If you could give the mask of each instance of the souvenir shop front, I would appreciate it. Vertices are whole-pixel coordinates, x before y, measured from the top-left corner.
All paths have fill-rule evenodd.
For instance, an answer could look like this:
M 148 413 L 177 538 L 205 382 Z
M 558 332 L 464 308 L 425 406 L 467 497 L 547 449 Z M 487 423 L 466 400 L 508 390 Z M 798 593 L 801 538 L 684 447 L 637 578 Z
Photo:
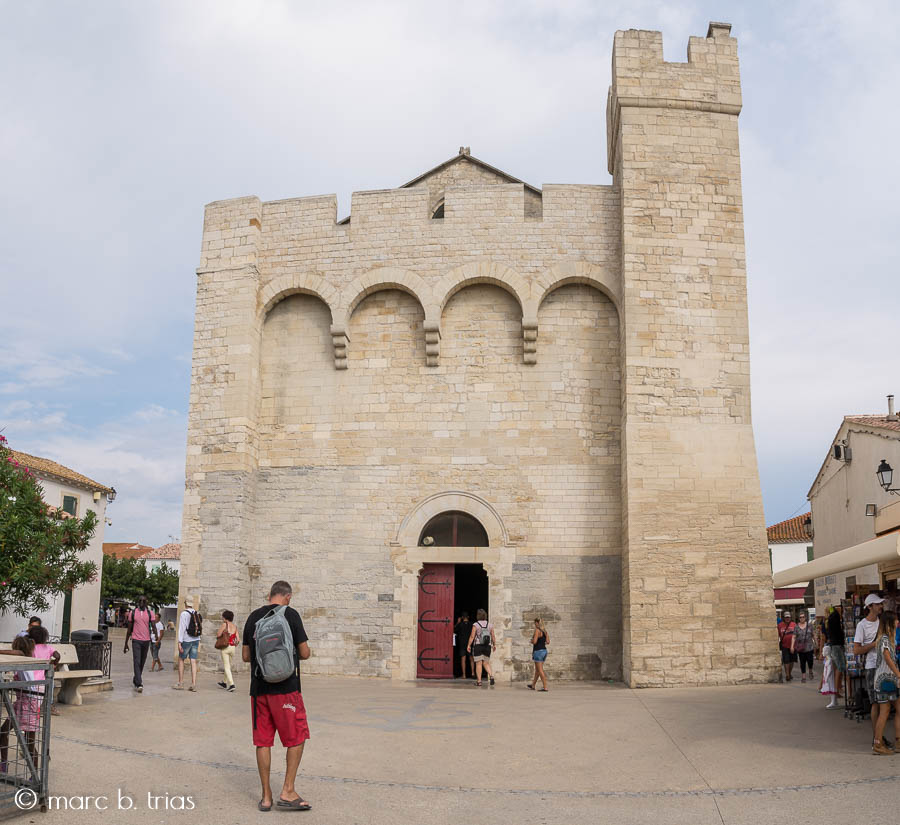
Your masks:
M 786 588 L 800 580 L 826 579 L 869 565 L 878 564 L 880 584 L 856 584 L 850 579 L 841 593 L 829 600 L 829 605 L 840 603 L 846 644 L 847 676 L 844 680 L 839 701 L 843 702 L 846 717 L 860 719 L 869 714 L 869 708 L 864 686 L 863 657 L 854 656 L 852 644 L 857 624 L 865 614 L 864 601 L 871 592 L 879 592 L 885 597 L 886 608 L 896 610 L 900 607 L 900 594 L 897 589 L 900 582 L 900 532 L 893 532 L 857 545 L 775 574 L 772 581 L 775 588 Z M 820 609 L 820 616 L 827 616 L 827 609 Z

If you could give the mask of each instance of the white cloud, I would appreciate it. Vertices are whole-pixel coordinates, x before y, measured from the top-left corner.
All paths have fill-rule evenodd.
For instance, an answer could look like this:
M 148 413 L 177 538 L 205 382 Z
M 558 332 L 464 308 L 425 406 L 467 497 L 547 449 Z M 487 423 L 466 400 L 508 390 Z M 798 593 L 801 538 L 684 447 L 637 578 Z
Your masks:
M 170 535 L 180 536 L 184 473 L 185 415 L 178 411 L 154 406 L 140 409 L 90 428 L 81 428 L 70 425 L 62 429 L 48 422 L 44 428 L 37 427 L 20 441 L 11 439 L 10 447 L 57 461 L 103 484 L 115 487 L 118 495 L 106 514 L 113 523 L 106 531 L 106 540 L 134 540 L 153 545 L 165 543 Z
M 704 35 L 708 19 L 730 19 L 739 42 L 745 103 L 741 131 L 748 252 L 754 416 L 769 521 L 786 517 L 801 499 L 842 414 L 880 411 L 898 376 L 893 353 L 900 167 L 894 160 L 900 112 L 892 103 L 900 70 L 900 6 L 876 0 L 861 14 L 857 2 L 787 5 L 633 0 L 540 0 L 422 4 L 400 2 L 320 4 L 226 0 L 171 1 L 139 7 L 111 2 L 78 6 L 22 4 L 6 8 L 0 39 L 0 71 L 18 81 L 4 91 L 0 151 L 16 160 L 4 170 L 2 294 L 15 296 L 15 311 L 5 311 L 0 360 L 0 397 L 36 406 L 0 410 L 10 429 L 92 467 L 92 450 L 104 458 L 100 473 L 139 478 L 153 494 L 123 495 L 113 508 L 150 526 L 179 504 L 181 498 L 187 377 L 180 401 L 171 394 L 172 376 L 188 359 L 203 203 L 253 192 L 266 199 L 336 192 L 346 215 L 351 191 L 395 186 L 470 144 L 474 154 L 530 182 L 606 183 L 605 104 L 613 32 L 630 27 L 662 29 L 666 60 L 684 60 L 688 35 Z M 139 377 L 132 392 L 115 393 L 127 368 Z M 107 425 L 79 431 L 77 422 L 99 420 Z

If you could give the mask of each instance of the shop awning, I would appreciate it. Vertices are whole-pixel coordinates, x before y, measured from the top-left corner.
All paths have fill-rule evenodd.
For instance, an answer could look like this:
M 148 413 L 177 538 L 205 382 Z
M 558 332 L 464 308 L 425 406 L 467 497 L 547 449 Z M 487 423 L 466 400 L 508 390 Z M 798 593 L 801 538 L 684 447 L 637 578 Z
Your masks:
M 788 602 L 795 603 L 803 603 L 803 597 L 810 582 L 798 582 L 789 587 L 776 587 L 774 590 L 774 601 L 779 604 L 783 604 Z
M 773 577 L 774 588 L 788 587 L 820 577 L 843 572 L 875 563 L 900 560 L 900 532 L 894 532 L 822 557 L 801 565 L 778 572 Z

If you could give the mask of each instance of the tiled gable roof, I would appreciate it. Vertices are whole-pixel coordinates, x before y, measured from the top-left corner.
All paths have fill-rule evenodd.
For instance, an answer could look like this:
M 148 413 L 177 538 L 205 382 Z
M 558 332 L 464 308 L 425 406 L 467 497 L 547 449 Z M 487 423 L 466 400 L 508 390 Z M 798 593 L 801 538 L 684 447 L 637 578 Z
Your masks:
M 118 543 L 103 543 L 102 548 L 104 556 L 113 556 L 120 559 L 125 558 L 140 558 L 153 551 L 152 547 L 143 545 L 135 542 L 122 542 Z
M 180 560 L 181 552 L 181 545 L 178 543 L 167 543 L 149 552 L 142 557 L 146 559 L 169 560 Z
M 52 460 L 31 455 L 10 449 L 9 453 L 14 460 L 30 469 L 36 476 L 48 475 L 86 489 L 103 493 L 111 493 L 112 489 Z
M 862 425 L 871 426 L 894 431 L 900 433 L 900 419 L 896 416 L 858 415 L 844 417 L 846 421 Z
M 811 513 L 807 512 L 798 516 L 794 517 L 767 527 L 767 535 L 769 543 L 810 543 L 811 539 L 805 532 L 804 525 L 807 519 L 811 517 Z

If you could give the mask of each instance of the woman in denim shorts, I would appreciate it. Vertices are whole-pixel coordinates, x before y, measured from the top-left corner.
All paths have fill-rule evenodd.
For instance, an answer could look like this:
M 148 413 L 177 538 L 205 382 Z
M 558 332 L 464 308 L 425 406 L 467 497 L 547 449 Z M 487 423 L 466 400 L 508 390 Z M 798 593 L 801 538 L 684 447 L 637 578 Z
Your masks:
M 895 660 L 894 642 L 898 615 L 890 611 L 884 611 L 879 618 L 879 628 L 875 643 L 875 648 L 877 655 L 873 678 L 874 690 L 872 713 L 873 719 L 877 718 L 874 732 L 873 753 L 880 755 L 891 755 L 894 751 L 883 743 L 883 735 L 892 705 L 896 711 L 894 724 L 896 741 L 900 742 L 900 671 Z
M 529 689 L 534 690 L 539 677 L 542 683 L 541 691 L 548 691 L 547 680 L 544 670 L 544 663 L 547 657 L 547 645 L 549 638 L 541 618 L 537 617 L 534 621 L 534 631 L 531 642 L 533 647 L 532 656 L 535 667 L 535 671 L 533 679 L 530 685 L 528 685 Z

